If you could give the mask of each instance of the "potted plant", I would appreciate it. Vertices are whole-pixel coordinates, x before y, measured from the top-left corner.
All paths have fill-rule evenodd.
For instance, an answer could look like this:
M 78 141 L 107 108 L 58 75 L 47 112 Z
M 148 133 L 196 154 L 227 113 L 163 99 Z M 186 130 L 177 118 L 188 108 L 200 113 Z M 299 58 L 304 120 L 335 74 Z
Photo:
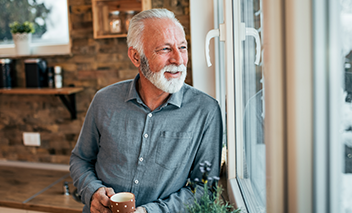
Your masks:
M 202 173 L 202 180 L 195 179 L 197 180 L 188 180 L 187 184 L 191 189 L 194 194 L 194 203 L 190 205 L 186 205 L 186 209 L 188 213 L 240 213 L 241 209 L 235 209 L 234 206 L 223 200 L 221 195 L 223 190 L 221 186 L 217 184 L 220 178 L 216 177 L 208 177 L 208 173 L 209 173 L 211 169 L 211 164 L 206 161 L 200 164 L 200 169 Z M 199 198 L 196 197 L 196 191 L 198 187 L 198 184 L 203 184 L 203 195 Z M 210 180 L 212 180 L 212 184 L 208 184 Z
M 35 31 L 33 24 L 33 23 L 26 21 L 22 23 L 15 21 L 9 25 L 11 30 L 12 35 L 15 45 L 15 47 L 17 55 L 30 55 L 31 53 L 30 45 L 32 37 L 32 33 L 36 32 Z

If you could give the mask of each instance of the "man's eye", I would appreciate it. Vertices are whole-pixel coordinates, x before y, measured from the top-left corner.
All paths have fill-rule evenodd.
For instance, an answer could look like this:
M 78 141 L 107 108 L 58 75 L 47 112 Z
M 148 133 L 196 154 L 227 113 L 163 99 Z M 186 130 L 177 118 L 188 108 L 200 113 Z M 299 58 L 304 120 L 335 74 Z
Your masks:
M 161 50 L 166 51 L 171 50 L 167 47 L 166 47 Z
M 185 46 L 181 46 L 180 49 L 183 50 L 187 49 L 187 47 Z

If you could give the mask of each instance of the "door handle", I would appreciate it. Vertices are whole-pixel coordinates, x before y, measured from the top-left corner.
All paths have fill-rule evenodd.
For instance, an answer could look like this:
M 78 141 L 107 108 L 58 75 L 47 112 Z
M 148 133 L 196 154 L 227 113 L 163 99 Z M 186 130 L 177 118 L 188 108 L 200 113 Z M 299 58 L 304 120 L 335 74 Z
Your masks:
M 210 41 L 212 38 L 219 37 L 220 35 L 220 30 L 218 29 L 213 29 L 209 31 L 206 36 L 205 43 L 205 52 L 206 60 L 208 67 L 211 67 L 212 65 L 210 59 L 210 51 L 209 49 Z
M 206 36 L 205 43 L 205 52 L 206 60 L 208 67 L 212 66 L 209 53 L 210 52 L 209 47 L 211 38 L 220 37 L 220 41 L 225 41 L 224 24 L 219 24 L 220 28 L 218 29 L 213 29 L 208 32 Z M 259 65 L 261 57 L 261 42 L 259 34 L 257 30 L 253 28 L 249 28 L 245 27 L 243 23 L 242 24 L 240 27 L 245 29 L 245 35 L 244 37 L 242 32 L 242 36 L 241 36 L 244 41 L 246 35 L 247 36 L 251 36 L 255 38 L 256 46 L 256 58 L 254 63 L 257 65 Z
M 255 38 L 256 46 L 256 57 L 255 64 L 258 65 L 259 65 L 261 57 L 261 43 L 258 31 L 256 29 L 252 28 L 245 28 L 245 32 L 246 36 L 253 36 Z
M 211 39 L 216 37 L 220 37 L 220 41 L 225 41 L 225 33 L 224 29 L 225 25 L 224 24 L 220 24 L 219 27 L 219 29 L 213 29 L 208 32 L 206 36 L 205 43 L 205 52 L 206 60 L 208 67 L 212 66 L 210 59 L 210 52 L 209 48 L 210 42 Z

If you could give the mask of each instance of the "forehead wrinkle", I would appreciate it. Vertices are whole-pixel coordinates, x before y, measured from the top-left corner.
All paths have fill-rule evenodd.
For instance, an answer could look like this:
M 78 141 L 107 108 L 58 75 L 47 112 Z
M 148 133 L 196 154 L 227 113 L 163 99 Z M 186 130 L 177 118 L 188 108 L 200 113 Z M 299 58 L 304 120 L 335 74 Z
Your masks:
M 151 25 L 154 25 L 147 29 L 155 31 L 153 32 L 156 33 L 157 33 L 165 38 L 169 37 L 169 35 L 178 36 L 176 35 L 182 34 L 183 38 L 185 35 L 181 27 L 176 24 L 171 20 L 167 19 L 157 19 L 157 20 L 152 22 Z M 168 25 L 165 27 L 160 27 L 159 23 L 162 21 L 166 21 L 162 23 Z

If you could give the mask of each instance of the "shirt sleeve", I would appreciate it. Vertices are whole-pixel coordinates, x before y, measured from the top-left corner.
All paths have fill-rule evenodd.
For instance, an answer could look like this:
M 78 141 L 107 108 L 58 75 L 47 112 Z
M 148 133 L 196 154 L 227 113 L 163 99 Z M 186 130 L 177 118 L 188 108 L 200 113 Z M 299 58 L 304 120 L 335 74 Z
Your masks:
M 70 163 L 70 173 L 73 180 L 74 185 L 77 189 L 81 196 L 82 202 L 90 209 L 90 204 L 91 198 L 95 191 L 100 188 L 104 186 L 101 181 L 97 178 L 95 168 L 95 164 L 97 156 L 99 145 L 99 132 L 96 125 L 95 119 L 94 98 L 89 108 L 83 125 L 76 145 L 71 154 Z
M 189 175 L 190 180 L 194 181 L 197 177 L 200 181 L 202 178 L 202 173 L 200 169 L 200 164 L 206 161 L 211 162 L 211 170 L 209 173 L 209 177 L 219 177 L 220 173 L 223 132 L 222 120 L 220 108 L 217 104 L 217 106 L 212 114 L 209 118 L 203 130 L 203 135 L 200 146 L 198 150 L 192 166 L 192 169 Z M 171 213 L 184 212 L 185 207 L 194 204 L 194 195 L 191 190 L 188 186 L 185 186 L 178 191 L 172 194 L 166 199 L 160 199 L 156 201 L 142 205 L 150 213 Z M 202 186 L 198 185 L 197 187 L 196 194 L 198 200 L 202 195 L 203 190 Z M 212 185 L 211 181 L 207 184 Z

